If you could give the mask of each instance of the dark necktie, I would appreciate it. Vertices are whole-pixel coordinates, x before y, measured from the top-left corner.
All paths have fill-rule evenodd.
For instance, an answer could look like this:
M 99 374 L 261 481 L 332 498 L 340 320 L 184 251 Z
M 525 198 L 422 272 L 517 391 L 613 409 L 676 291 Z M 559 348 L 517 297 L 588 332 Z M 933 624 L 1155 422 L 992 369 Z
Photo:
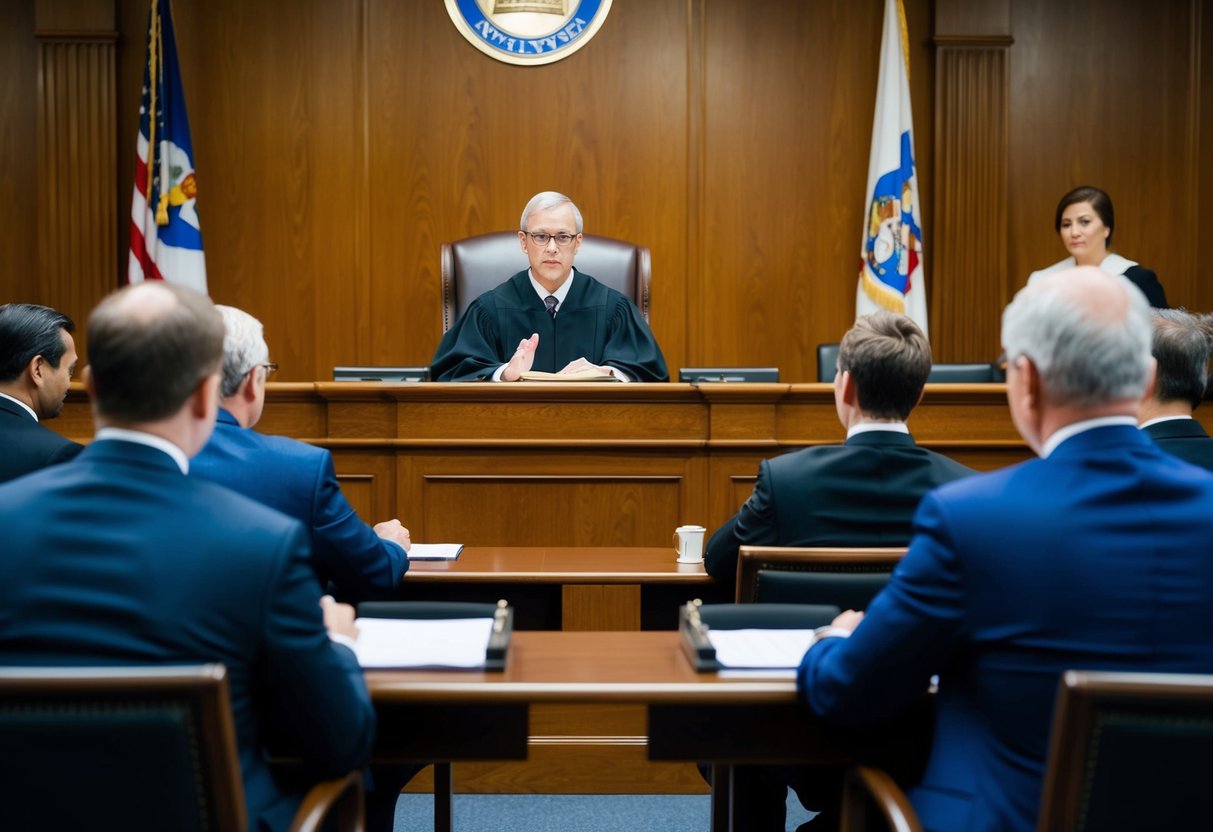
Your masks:
M 546 310 L 551 317 L 554 318 L 556 313 L 556 308 L 558 304 L 558 300 L 554 295 L 550 295 L 544 298 L 544 302 L 546 307 Z

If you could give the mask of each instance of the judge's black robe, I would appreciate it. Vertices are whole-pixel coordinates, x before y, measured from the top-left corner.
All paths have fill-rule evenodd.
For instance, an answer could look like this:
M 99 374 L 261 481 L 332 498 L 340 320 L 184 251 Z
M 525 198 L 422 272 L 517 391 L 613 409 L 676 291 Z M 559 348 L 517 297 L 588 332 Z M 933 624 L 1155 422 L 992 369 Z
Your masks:
M 523 271 L 477 298 L 444 336 L 431 363 L 431 377 L 437 381 L 489 380 L 498 367 L 508 362 L 522 340 L 538 332 L 539 341 L 531 370 L 556 373 L 572 361 L 582 357 L 597 365 L 617 367 L 637 382 L 665 382 L 669 377 L 665 361 L 651 331 L 637 308 L 627 297 L 576 270 L 569 292 L 553 319 L 531 284 L 527 271 Z

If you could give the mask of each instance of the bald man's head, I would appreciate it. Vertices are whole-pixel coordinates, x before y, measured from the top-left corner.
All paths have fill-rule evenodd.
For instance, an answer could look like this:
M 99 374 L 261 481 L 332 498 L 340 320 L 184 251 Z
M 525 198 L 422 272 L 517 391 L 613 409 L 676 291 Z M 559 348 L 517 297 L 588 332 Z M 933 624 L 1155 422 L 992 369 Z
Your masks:
M 195 291 L 161 281 L 149 281 L 121 289 L 104 299 L 90 316 L 88 328 L 88 353 L 94 404 L 100 414 L 120 423 L 148 423 L 162 420 L 176 413 L 205 378 L 218 372 L 221 366 L 224 331 L 223 320 L 207 297 Z

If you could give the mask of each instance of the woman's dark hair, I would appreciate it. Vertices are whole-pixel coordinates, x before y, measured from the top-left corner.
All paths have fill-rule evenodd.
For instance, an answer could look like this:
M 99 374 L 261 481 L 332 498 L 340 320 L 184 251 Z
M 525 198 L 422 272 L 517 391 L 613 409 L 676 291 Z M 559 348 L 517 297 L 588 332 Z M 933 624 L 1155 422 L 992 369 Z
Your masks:
M 1055 231 L 1060 232 L 1062 216 L 1066 208 L 1073 204 L 1084 202 L 1089 202 L 1109 231 L 1106 243 L 1109 247 L 1112 242 L 1114 226 L 1114 212 L 1112 202 L 1108 194 L 1101 189 L 1091 186 L 1081 186 L 1072 190 L 1063 196 L 1058 204 L 1055 216 Z

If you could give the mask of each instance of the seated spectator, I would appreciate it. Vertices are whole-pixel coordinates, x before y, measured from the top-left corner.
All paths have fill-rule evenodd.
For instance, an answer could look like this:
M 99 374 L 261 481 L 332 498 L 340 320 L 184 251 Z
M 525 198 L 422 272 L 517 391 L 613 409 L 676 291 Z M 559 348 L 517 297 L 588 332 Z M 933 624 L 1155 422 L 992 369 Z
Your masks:
M 73 338 L 74 324 L 66 315 L 44 306 L 11 303 L 0 305 L 0 482 L 4 482 L 35 470 L 73 458 L 82 450 L 82 446 L 43 426 L 42 422 L 57 417 L 61 411 L 78 360 Z
M 1183 310 L 1156 310 L 1153 315 L 1152 353 L 1157 363 L 1157 370 L 1153 387 L 1143 401 L 1139 415 L 1140 426 L 1163 450 L 1196 465 L 1213 471 L 1213 440 L 1193 415 L 1204 396 L 1213 333 L 1209 319 L 1193 315 Z
M 355 639 L 351 608 L 323 601 L 310 567 L 307 532 L 297 521 L 189 473 L 190 459 L 209 439 L 218 402 L 224 327 L 206 296 L 158 280 L 126 287 L 104 299 L 89 318 L 86 381 L 93 407 L 97 438 L 72 463 L 40 471 L 0 487 L 0 525 L 5 535 L 0 561 L 0 664 L 102 666 L 221 663 L 226 667 L 250 830 L 287 830 L 308 783 L 289 783 L 269 770 L 264 742 L 272 729 L 294 741 L 308 781 L 336 776 L 365 765 L 375 736 L 376 718 L 353 650 L 329 638 Z
M 222 399 L 213 436 L 191 464 L 194 476 L 214 481 L 303 522 L 310 533 L 313 567 L 321 584 L 342 600 L 353 602 L 394 598 L 408 565 L 407 552 L 412 543 L 407 529 L 394 519 L 369 527 L 358 516 L 340 490 L 330 451 L 289 438 L 261 434 L 252 429 L 262 416 L 267 375 L 273 370 L 261 322 L 241 310 L 228 306 L 216 306 L 225 323 Z
M 912 517 L 923 495 L 932 488 L 975 472 L 947 457 L 916 445 L 905 422 L 920 400 L 931 366 L 930 346 L 920 328 L 908 316 L 884 311 L 860 317 L 840 342 L 834 386 L 837 413 L 847 437 L 844 445 L 812 447 L 760 462 L 753 492 L 737 514 L 711 536 L 705 554 L 706 571 L 728 588 L 735 584 L 740 545 L 802 546 L 903 546 L 910 540 Z
M 1149 304 L 1137 287 L 1090 266 L 1044 276 L 1018 293 L 1004 313 L 1002 336 L 1008 358 L 1007 395 L 1013 422 L 1040 459 L 947 484 L 925 496 L 914 520 L 914 538 L 889 584 L 862 613 L 845 611 L 807 652 L 798 671 L 798 689 L 811 711 L 837 726 L 870 723 L 904 709 L 923 695 L 934 675 L 938 677 L 934 734 L 924 775 L 908 794 L 925 828 L 939 832 L 980 829 L 1035 830 L 1053 710 L 1061 673 L 1068 669 L 1194 673 L 1213 673 L 1213 523 L 1213 475 L 1166 454 L 1137 428 L 1137 413 L 1153 373 Z

